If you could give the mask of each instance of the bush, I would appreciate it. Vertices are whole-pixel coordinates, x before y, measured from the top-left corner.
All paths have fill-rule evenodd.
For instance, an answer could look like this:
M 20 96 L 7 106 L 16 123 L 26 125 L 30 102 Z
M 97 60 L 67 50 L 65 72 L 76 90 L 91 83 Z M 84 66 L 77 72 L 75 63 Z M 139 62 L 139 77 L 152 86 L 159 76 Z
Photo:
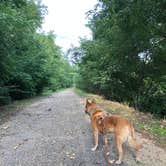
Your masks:
M 162 117 L 166 116 L 166 101 L 165 103 L 166 95 L 166 84 L 163 82 L 158 83 L 152 82 L 151 83 L 149 82 L 146 87 L 146 89 L 144 89 L 144 93 L 140 97 L 138 101 L 139 108 L 140 110 L 145 112 L 149 112 L 158 116 Z
M 35 91 L 35 85 L 33 81 L 31 76 L 29 74 L 21 72 L 16 72 L 18 73 L 12 73 L 11 79 L 9 81 L 9 85 L 12 86 L 12 87 L 9 92 L 9 94 L 12 98 L 13 99 L 18 99 L 27 98 L 35 95 L 36 94 Z
M 63 56 L 59 46 L 55 45 L 55 35 L 51 32 L 46 34 L 37 32 L 40 27 L 41 27 L 42 21 L 46 12 L 46 7 L 42 5 L 40 1 L 28 0 L 12 0 L 8 1 L 4 0 L 0 4 L 0 24 L 1 22 L 0 31 L 0 69 L 1 73 L 0 82 L 0 104 L 6 104 L 12 100 L 25 98 L 33 96 L 42 92 L 45 87 L 53 88 L 51 90 L 56 90 L 63 87 L 67 87 L 72 85 L 70 78 L 70 72 L 72 67 L 68 63 Z
M 0 105 L 5 105 L 9 103 L 10 103 L 11 99 L 11 97 L 9 95 L 9 87 L 4 86 L 0 86 Z

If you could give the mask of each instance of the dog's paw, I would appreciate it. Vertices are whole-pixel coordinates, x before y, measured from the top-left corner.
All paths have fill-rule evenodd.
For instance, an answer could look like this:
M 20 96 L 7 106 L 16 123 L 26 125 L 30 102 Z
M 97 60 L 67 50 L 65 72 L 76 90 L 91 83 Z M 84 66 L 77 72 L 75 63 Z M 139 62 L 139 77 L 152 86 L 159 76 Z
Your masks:
M 135 158 L 136 162 L 141 163 L 141 160 L 138 156 Z
M 118 164 L 118 165 L 122 163 L 120 162 L 122 161 L 118 160 L 114 163 L 117 164 Z
M 90 149 L 93 151 L 94 151 L 98 148 L 97 147 L 97 146 L 94 147 Z

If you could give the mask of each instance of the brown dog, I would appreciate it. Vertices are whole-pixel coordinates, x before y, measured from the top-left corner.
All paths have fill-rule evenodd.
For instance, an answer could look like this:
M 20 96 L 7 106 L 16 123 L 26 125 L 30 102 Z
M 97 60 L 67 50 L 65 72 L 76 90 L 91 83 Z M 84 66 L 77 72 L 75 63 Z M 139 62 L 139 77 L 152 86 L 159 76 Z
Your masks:
M 105 111 L 103 111 L 97 106 L 95 102 L 88 99 L 87 98 L 85 112 L 86 114 L 87 112 L 90 116 L 92 129 L 93 130 L 94 142 L 95 146 L 92 149 L 92 151 L 95 151 L 98 146 L 98 134 L 101 133 L 103 134 L 103 140 L 105 144 L 107 144 L 107 140 L 106 135 L 108 132 L 114 132 L 115 136 L 117 150 L 119 155 L 119 159 L 116 162 L 116 164 L 120 164 L 122 162 L 123 154 L 122 144 L 126 141 L 128 141 L 129 145 L 135 150 L 136 160 L 138 159 L 137 157 L 137 153 L 141 146 L 136 142 L 134 129 L 131 123 L 126 119 L 122 117 L 113 115 L 112 116 L 108 115 Z

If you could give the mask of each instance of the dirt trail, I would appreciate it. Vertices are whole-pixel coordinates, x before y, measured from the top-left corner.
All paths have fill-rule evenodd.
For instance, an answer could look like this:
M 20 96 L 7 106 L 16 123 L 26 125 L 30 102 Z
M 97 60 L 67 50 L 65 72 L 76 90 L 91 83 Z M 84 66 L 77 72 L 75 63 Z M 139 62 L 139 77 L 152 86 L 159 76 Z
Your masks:
M 47 97 L 36 102 L 17 113 L 16 116 L 11 117 L 9 121 L 0 126 L 0 166 L 96 166 L 105 166 L 106 164 L 102 153 L 101 142 L 97 151 L 93 152 L 90 150 L 93 144 L 92 135 L 88 117 L 84 113 L 84 100 L 75 94 L 71 88 L 65 91 L 56 93 L 49 97 Z M 139 139 L 143 142 L 144 146 L 140 154 L 140 158 L 142 159 L 142 163 L 137 164 L 134 160 L 132 154 L 127 147 L 125 149 L 125 156 L 123 164 L 120 166 L 134 166 L 138 165 L 151 166 L 166 166 L 166 155 L 164 150 L 154 145 L 153 142 L 144 138 L 138 134 Z M 109 141 L 110 145 L 111 159 L 117 158 L 117 153 L 114 144 L 113 136 Z

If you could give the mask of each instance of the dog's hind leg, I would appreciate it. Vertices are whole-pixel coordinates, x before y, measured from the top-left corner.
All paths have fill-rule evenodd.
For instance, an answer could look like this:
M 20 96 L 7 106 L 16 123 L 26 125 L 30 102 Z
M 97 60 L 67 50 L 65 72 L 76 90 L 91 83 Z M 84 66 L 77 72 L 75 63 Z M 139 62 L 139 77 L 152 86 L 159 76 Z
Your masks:
M 114 163 L 118 164 L 121 164 L 123 157 L 123 153 L 122 144 L 123 142 L 120 137 L 116 136 L 115 139 L 116 137 L 116 144 L 119 156 L 119 159 Z
M 108 143 L 106 134 L 103 134 L 103 141 L 104 145 L 107 145 Z

